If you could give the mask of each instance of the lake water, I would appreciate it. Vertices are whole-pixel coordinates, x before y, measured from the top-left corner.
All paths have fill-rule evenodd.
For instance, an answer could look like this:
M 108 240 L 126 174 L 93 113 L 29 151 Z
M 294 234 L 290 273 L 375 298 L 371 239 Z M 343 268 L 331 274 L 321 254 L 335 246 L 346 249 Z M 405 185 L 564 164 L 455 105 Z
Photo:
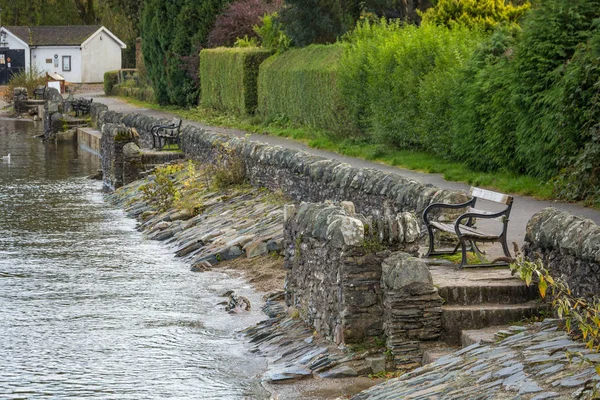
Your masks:
M 265 367 L 265 360 L 251 355 L 243 339 L 234 333 L 264 318 L 258 310 L 243 314 L 228 315 L 218 303 L 224 299 L 218 296 L 230 288 L 250 298 L 252 304 L 260 304 L 260 297 L 242 280 L 218 272 L 192 273 L 164 244 L 147 240 L 136 229 L 136 222 L 105 201 L 100 182 L 85 179 L 99 168 L 99 159 L 71 144 L 47 145 L 32 137 L 41 132 L 41 126 L 29 122 L 0 120 L 0 156 L 11 152 L 11 164 L 0 160 L 0 398 L 101 398 L 130 399 L 166 398 L 223 399 L 266 398 L 256 377 Z

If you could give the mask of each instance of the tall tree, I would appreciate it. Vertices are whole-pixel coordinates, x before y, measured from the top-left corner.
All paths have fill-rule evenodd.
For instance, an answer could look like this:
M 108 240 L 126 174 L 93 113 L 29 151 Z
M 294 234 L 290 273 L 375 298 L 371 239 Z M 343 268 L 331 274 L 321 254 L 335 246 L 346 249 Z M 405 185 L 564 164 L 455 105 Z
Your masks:
M 146 0 L 142 13 L 140 28 L 143 33 L 142 38 L 142 47 L 148 75 L 154 89 L 156 97 L 160 104 L 176 104 L 182 106 L 197 104 L 199 91 L 198 72 L 198 54 L 201 48 L 205 46 L 208 36 L 216 18 L 224 9 L 230 0 L 174 0 L 167 2 L 163 0 Z
M 94 0 L 73 0 L 81 19 L 84 24 L 88 25 L 92 25 L 98 23 L 96 16 Z

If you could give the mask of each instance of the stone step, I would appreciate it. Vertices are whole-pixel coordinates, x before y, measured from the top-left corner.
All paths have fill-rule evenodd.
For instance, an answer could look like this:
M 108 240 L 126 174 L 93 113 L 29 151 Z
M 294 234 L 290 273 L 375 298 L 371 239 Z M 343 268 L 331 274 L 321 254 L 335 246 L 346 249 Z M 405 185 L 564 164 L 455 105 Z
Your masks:
M 472 330 L 461 330 L 461 347 L 467 347 L 473 344 L 478 343 L 488 344 L 493 343 L 497 341 L 495 334 L 497 332 L 507 328 L 505 324 L 504 326 L 494 326 L 480 329 Z
M 422 365 L 426 365 L 432 363 L 436 361 L 440 358 L 444 356 L 452 353 L 459 350 L 459 346 L 453 345 L 441 341 L 437 341 L 432 343 L 424 343 L 422 346 L 423 352 Z
M 495 326 L 474 330 L 465 330 L 461 331 L 461 346 L 464 348 L 476 343 L 489 344 L 494 343 L 507 337 L 522 332 L 528 328 L 522 325 L 503 325 L 501 326 Z
M 530 301 L 530 302 L 518 304 L 496 304 L 488 303 L 476 305 L 444 305 L 442 308 L 442 334 L 444 339 L 449 342 L 457 344 L 461 339 L 461 330 L 469 330 L 480 329 L 493 326 L 503 325 L 507 325 L 538 315 L 541 311 L 546 309 L 545 305 L 538 301 Z
M 528 287 L 523 283 L 519 281 L 509 281 L 507 282 L 500 282 L 495 284 L 477 285 L 443 285 L 438 288 L 438 293 L 445 301 L 445 305 L 475 305 L 485 303 L 510 304 L 517 304 L 539 299 L 539 294 L 535 285 Z

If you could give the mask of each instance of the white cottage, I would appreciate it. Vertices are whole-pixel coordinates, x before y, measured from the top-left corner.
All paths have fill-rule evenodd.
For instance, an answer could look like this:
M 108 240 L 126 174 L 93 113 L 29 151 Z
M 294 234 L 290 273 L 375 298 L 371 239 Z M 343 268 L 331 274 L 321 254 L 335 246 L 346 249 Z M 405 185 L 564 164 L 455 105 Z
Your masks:
M 24 68 L 34 67 L 41 72 L 57 73 L 63 76 L 67 82 L 78 83 L 94 83 L 103 81 L 103 76 L 106 71 L 121 69 L 122 65 L 122 55 L 121 50 L 127 48 L 123 42 L 103 26 L 89 26 L 9 26 L 0 28 L 0 84 L 5 84 L 12 74 Z

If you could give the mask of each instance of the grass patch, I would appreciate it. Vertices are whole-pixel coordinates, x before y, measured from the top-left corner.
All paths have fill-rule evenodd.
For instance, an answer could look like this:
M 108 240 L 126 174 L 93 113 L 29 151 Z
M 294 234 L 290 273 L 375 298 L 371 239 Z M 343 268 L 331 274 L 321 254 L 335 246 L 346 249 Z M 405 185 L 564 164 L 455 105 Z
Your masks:
M 170 112 L 181 118 L 216 126 L 237 129 L 258 134 L 286 137 L 307 143 L 310 147 L 332 151 L 350 157 L 360 158 L 416 171 L 441 174 L 448 181 L 466 182 L 470 185 L 483 187 L 507 193 L 531 196 L 541 199 L 557 199 L 554 195 L 552 185 L 538 178 L 506 172 L 486 173 L 472 170 L 465 164 L 445 159 L 427 152 L 408 150 L 397 150 L 378 144 L 374 144 L 354 139 L 346 139 L 334 140 L 322 130 L 294 125 L 284 118 L 271 120 L 255 116 L 240 116 L 226 112 L 220 112 L 202 107 L 187 109 L 174 106 L 162 106 L 129 98 L 118 97 L 123 101 L 138 107 Z
M 433 256 L 432 258 L 440 259 L 449 261 L 457 265 L 461 263 L 462 259 L 462 254 L 459 250 L 456 254 L 441 255 Z M 471 252 L 467 252 L 467 264 L 478 264 L 482 262 L 475 253 Z M 484 256 L 484 262 L 489 262 Z

